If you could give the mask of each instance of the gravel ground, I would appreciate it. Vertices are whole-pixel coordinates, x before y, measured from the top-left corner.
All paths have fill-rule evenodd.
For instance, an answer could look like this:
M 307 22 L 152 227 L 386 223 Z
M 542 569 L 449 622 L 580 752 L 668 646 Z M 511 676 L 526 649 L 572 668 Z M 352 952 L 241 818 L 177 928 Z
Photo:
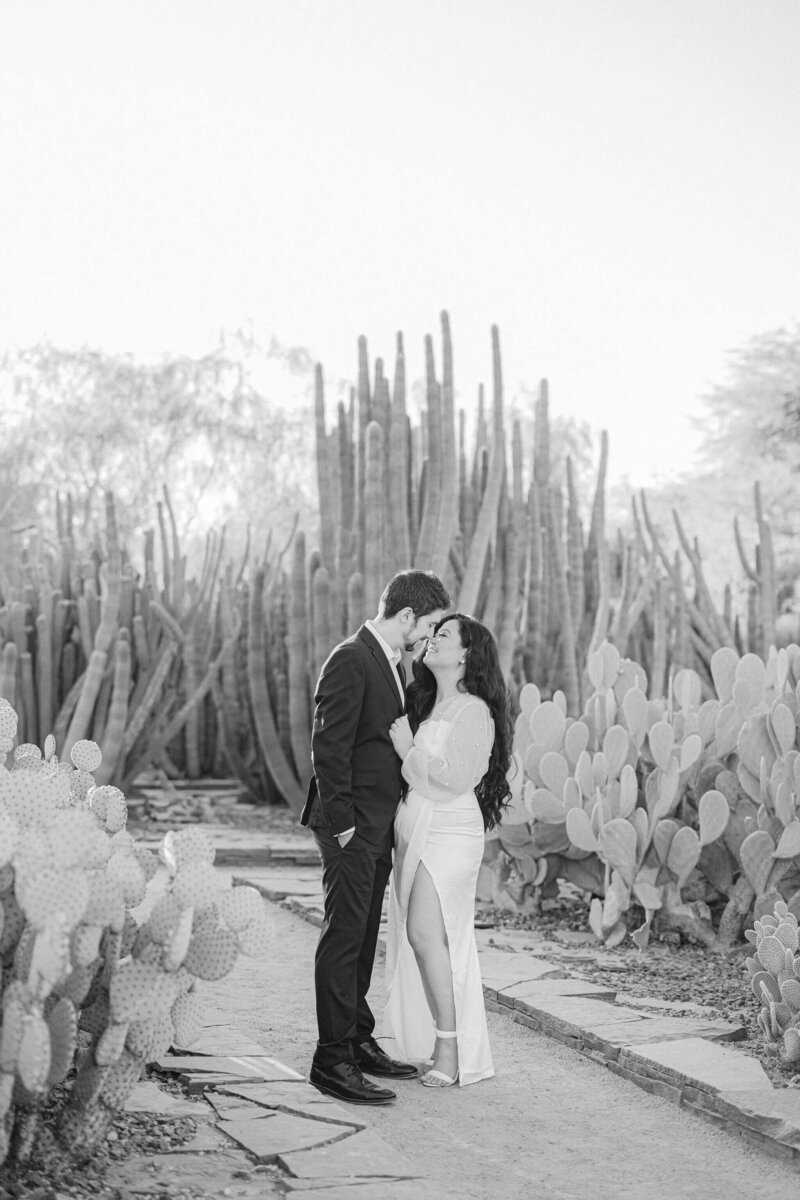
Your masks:
M 0 1169 L 0 1200 L 13 1197 L 17 1200 L 58 1200 L 72 1196 L 78 1200 L 90 1197 L 100 1200 L 118 1200 L 118 1190 L 106 1187 L 104 1179 L 110 1164 L 137 1154 L 151 1154 L 167 1152 L 191 1139 L 196 1127 L 192 1117 L 159 1119 L 142 1114 L 120 1114 L 115 1121 L 105 1142 L 91 1161 L 78 1167 L 66 1167 L 58 1173 L 49 1168 L 46 1172 L 35 1160 L 17 1169 L 6 1161 Z M 48 1125 L 54 1122 L 67 1094 L 64 1088 L 55 1090 L 47 1111 Z M 178 1190 L 170 1194 L 176 1200 L 181 1200 Z M 156 1078 L 155 1074 L 148 1071 L 145 1077 Z

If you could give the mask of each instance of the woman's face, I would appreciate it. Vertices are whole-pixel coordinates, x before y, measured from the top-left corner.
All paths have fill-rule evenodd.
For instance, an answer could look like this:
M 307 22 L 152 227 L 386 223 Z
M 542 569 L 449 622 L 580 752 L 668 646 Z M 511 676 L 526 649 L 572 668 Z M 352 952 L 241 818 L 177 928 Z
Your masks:
M 458 620 L 453 619 L 443 622 L 429 643 L 424 655 L 423 660 L 426 666 L 433 671 L 442 670 L 456 671 L 461 665 L 461 661 L 465 655 L 465 651 L 461 638 Z

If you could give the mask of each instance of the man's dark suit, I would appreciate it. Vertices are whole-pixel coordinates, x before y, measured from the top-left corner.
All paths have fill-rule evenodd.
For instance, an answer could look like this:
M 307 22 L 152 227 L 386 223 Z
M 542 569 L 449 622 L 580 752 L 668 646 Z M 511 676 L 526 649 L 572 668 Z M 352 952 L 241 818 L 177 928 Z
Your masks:
M 396 674 L 374 634 L 364 625 L 358 632 L 335 648 L 323 666 L 315 696 L 316 705 L 312 738 L 313 776 L 300 822 L 312 829 L 322 857 L 325 919 L 315 958 L 315 980 L 319 1039 L 313 1062 L 319 1068 L 329 1067 L 351 1058 L 353 1046 L 370 1039 L 376 1023 L 367 1001 L 377 942 L 383 897 L 390 873 L 393 821 L 401 794 L 400 761 L 388 736 L 389 727 L 403 710 Z M 343 849 L 335 836 L 355 826 L 355 833 Z

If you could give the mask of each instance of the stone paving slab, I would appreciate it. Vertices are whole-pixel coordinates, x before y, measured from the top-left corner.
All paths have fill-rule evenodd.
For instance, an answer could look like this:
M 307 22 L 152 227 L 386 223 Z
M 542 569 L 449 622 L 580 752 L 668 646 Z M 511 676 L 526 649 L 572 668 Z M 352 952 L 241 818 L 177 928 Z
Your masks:
M 263 1118 L 234 1121 L 220 1121 L 218 1127 L 254 1156 L 258 1163 L 274 1162 L 282 1155 L 306 1149 L 321 1147 L 326 1143 L 353 1136 L 356 1132 L 355 1126 L 345 1127 L 340 1125 L 277 1112 L 273 1114 L 265 1114 Z
M 110 1166 L 106 1178 L 107 1183 L 133 1195 L 164 1194 L 169 1188 L 177 1183 L 181 1191 L 200 1189 L 203 1195 L 243 1198 L 278 1194 L 272 1189 L 266 1191 L 263 1179 L 252 1178 L 252 1165 L 243 1152 L 230 1149 L 199 1155 L 193 1160 L 179 1154 L 137 1155 Z
M 278 867 L 274 868 L 259 868 L 248 872 L 246 879 L 234 876 L 234 883 L 246 883 L 254 887 L 269 900 L 280 901 L 292 896 L 322 897 L 319 868 L 299 868 L 295 869 Z
M 171 1118 L 185 1116 L 190 1116 L 201 1121 L 209 1116 L 209 1108 L 204 1102 L 188 1100 L 181 1096 L 175 1096 L 159 1087 L 156 1083 L 146 1080 L 141 1080 L 134 1086 L 124 1106 L 124 1111 L 134 1113 L 139 1112 Z
M 698 1005 L 687 1002 L 664 1000 L 658 997 L 641 997 L 618 993 L 618 1002 L 623 1003 L 629 1007 L 633 1007 L 656 1011 L 662 1013 L 687 1014 L 691 1016 L 712 1020 L 719 1019 L 720 1015 L 719 1010 L 713 1006 L 705 1005 Z
M 581 1029 L 587 1030 L 609 1025 L 632 1022 L 637 1023 L 653 1020 L 637 1011 L 588 996 L 556 996 L 549 998 L 544 998 L 535 1005 L 530 1004 L 531 1014 L 558 1027 L 567 1027 L 563 1031 L 573 1033 Z
M 695 1037 L 716 1042 L 737 1040 L 736 1035 L 742 1027 L 729 1025 L 724 1022 L 712 1023 L 691 1018 L 661 1017 L 645 1018 L 639 1023 L 621 1022 L 583 1030 L 585 1044 L 592 1048 L 600 1049 L 608 1055 L 616 1055 L 624 1046 L 641 1046 L 670 1041 L 682 1041 Z
M 233 1120 L 256 1119 L 268 1115 L 262 1105 L 232 1096 L 227 1096 L 215 1090 L 206 1092 L 206 1098 L 219 1116 L 226 1120 Z
M 346 1177 L 355 1182 L 360 1178 L 418 1179 L 422 1177 L 420 1172 L 415 1170 L 406 1158 L 384 1142 L 369 1130 L 365 1130 L 356 1136 L 345 1138 L 329 1145 L 304 1152 L 291 1152 L 288 1148 L 277 1156 L 279 1164 L 297 1178 L 309 1179 L 323 1179 L 337 1177 L 343 1182 Z
M 417 1189 L 409 1194 L 419 1196 L 420 1189 L 424 1181 L 417 1179 L 391 1179 L 385 1176 L 374 1175 L 372 1176 L 316 1178 L 310 1180 L 306 1178 L 296 1178 L 285 1176 L 281 1182 L 287 1193 L 295 1200 L 300 1196 L 300 1200 L 304 1197 L 313 1197 L 317 1200 L 330 1200 L 331 1193 L 335 1194 L 337 1190 L 346 1189 L 347 1200 L 363 1200 L 362 1190 L 371 1186 L 387 1189 L 394 1188 L 400 1185 Z M 377 1192 L 379 1200 L 383 1195 L 395 1193 Z
M 767 1090 L 719 1092 L 712 1099 L 714 1110 L 722 1116 L 794 1150 L 800 1151 L 800 1090 L 793 1088 Z
M 200 1036 L 187 1047 L 176 1041 L 173 1045 L 173 1050 L 186 1053 L 192 1056 L 218 1056 L 222 1057 L 248 1055 L 264 1055 L 266 1052 L 264 1047 L 254 1040 L 237 1032 L 228 1022 L 206 1026 Z
M 285 903 L 288 908 L 313 924 L 320 927 L 323 923 L 324 917 L 322 898 L 295 896 L 286 897 Z
M 588 997 L 614 1002 L 617 990 L 606 986 L 576 979 L 542 978 L 542 979 L 503 986 L 502 991 L 498 989 L 497 1000 L 499 1004 L 527 1011 L 529 1007 L 539 1001 L 548 1000 L 558 996 L 569 996 Z
M 359 1181 L 357 1185 L 346 1182 L 337 1186 L 325 1185 L 316 1185 L 312 1188 L 306 1186 L 290 1192 L 294 1200 L 445 1200 L 449 1197 L 455 1198 L 459 1194 L 449 1190 L 443 1190 L 442 1186 L 430 1180 L 394 1180 L 379 1179 L 371 1181 Z
M 241 1079 L 253 1078 L 261 1080 L 303 1080 L 301 1075 L 268 1056 L 232 1056 L 194 1055 L 190 1056 L 176 1055 L 166 1055 L 157 1062 L 159 1069 L 172 1073 L 182 1074 L 187 1072 L 210 1073 L 227 1076 L 231 1082 Z
M 776 1090 L 760 1063 L 755 1058 L 738 1052 L 726 1046 L 697 1037 L 649 1045 L 645 1051 L 634 1048 L 620 1050 L 619 1064 L 635 1072 L 648 1074 L 683 1087 L 687 1085 L 711 1092 L 753 1091 L 758 1090 L 770 1093 Z
M 288 1083 L 284 1085 L 265 1084 L 220 1087 L 222 1093 L 248 1101 L 265 1109 L 290 1110 L 295 1113 L 323 1121 L 365 1128 L 367 1124 L 349 1109 L 344 1109 L 309 1084 L 301 1083 Z

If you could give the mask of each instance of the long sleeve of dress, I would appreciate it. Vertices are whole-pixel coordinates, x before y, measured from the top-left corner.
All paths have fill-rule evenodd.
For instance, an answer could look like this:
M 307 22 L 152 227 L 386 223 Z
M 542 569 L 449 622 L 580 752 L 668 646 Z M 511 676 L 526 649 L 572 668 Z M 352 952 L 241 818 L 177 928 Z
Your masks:
M 486 772 L 494 738 L 494 727 L 488 706 L 476 697 L 471 697 L 447 720 L 432 720 L 423 724 L 411 749 L 403 761 L 402 774 L 411 787 L 433 800 L 440 802 L 449 800 L 474 789 Z M 424 737 L 419 736 L 424 728 Z

